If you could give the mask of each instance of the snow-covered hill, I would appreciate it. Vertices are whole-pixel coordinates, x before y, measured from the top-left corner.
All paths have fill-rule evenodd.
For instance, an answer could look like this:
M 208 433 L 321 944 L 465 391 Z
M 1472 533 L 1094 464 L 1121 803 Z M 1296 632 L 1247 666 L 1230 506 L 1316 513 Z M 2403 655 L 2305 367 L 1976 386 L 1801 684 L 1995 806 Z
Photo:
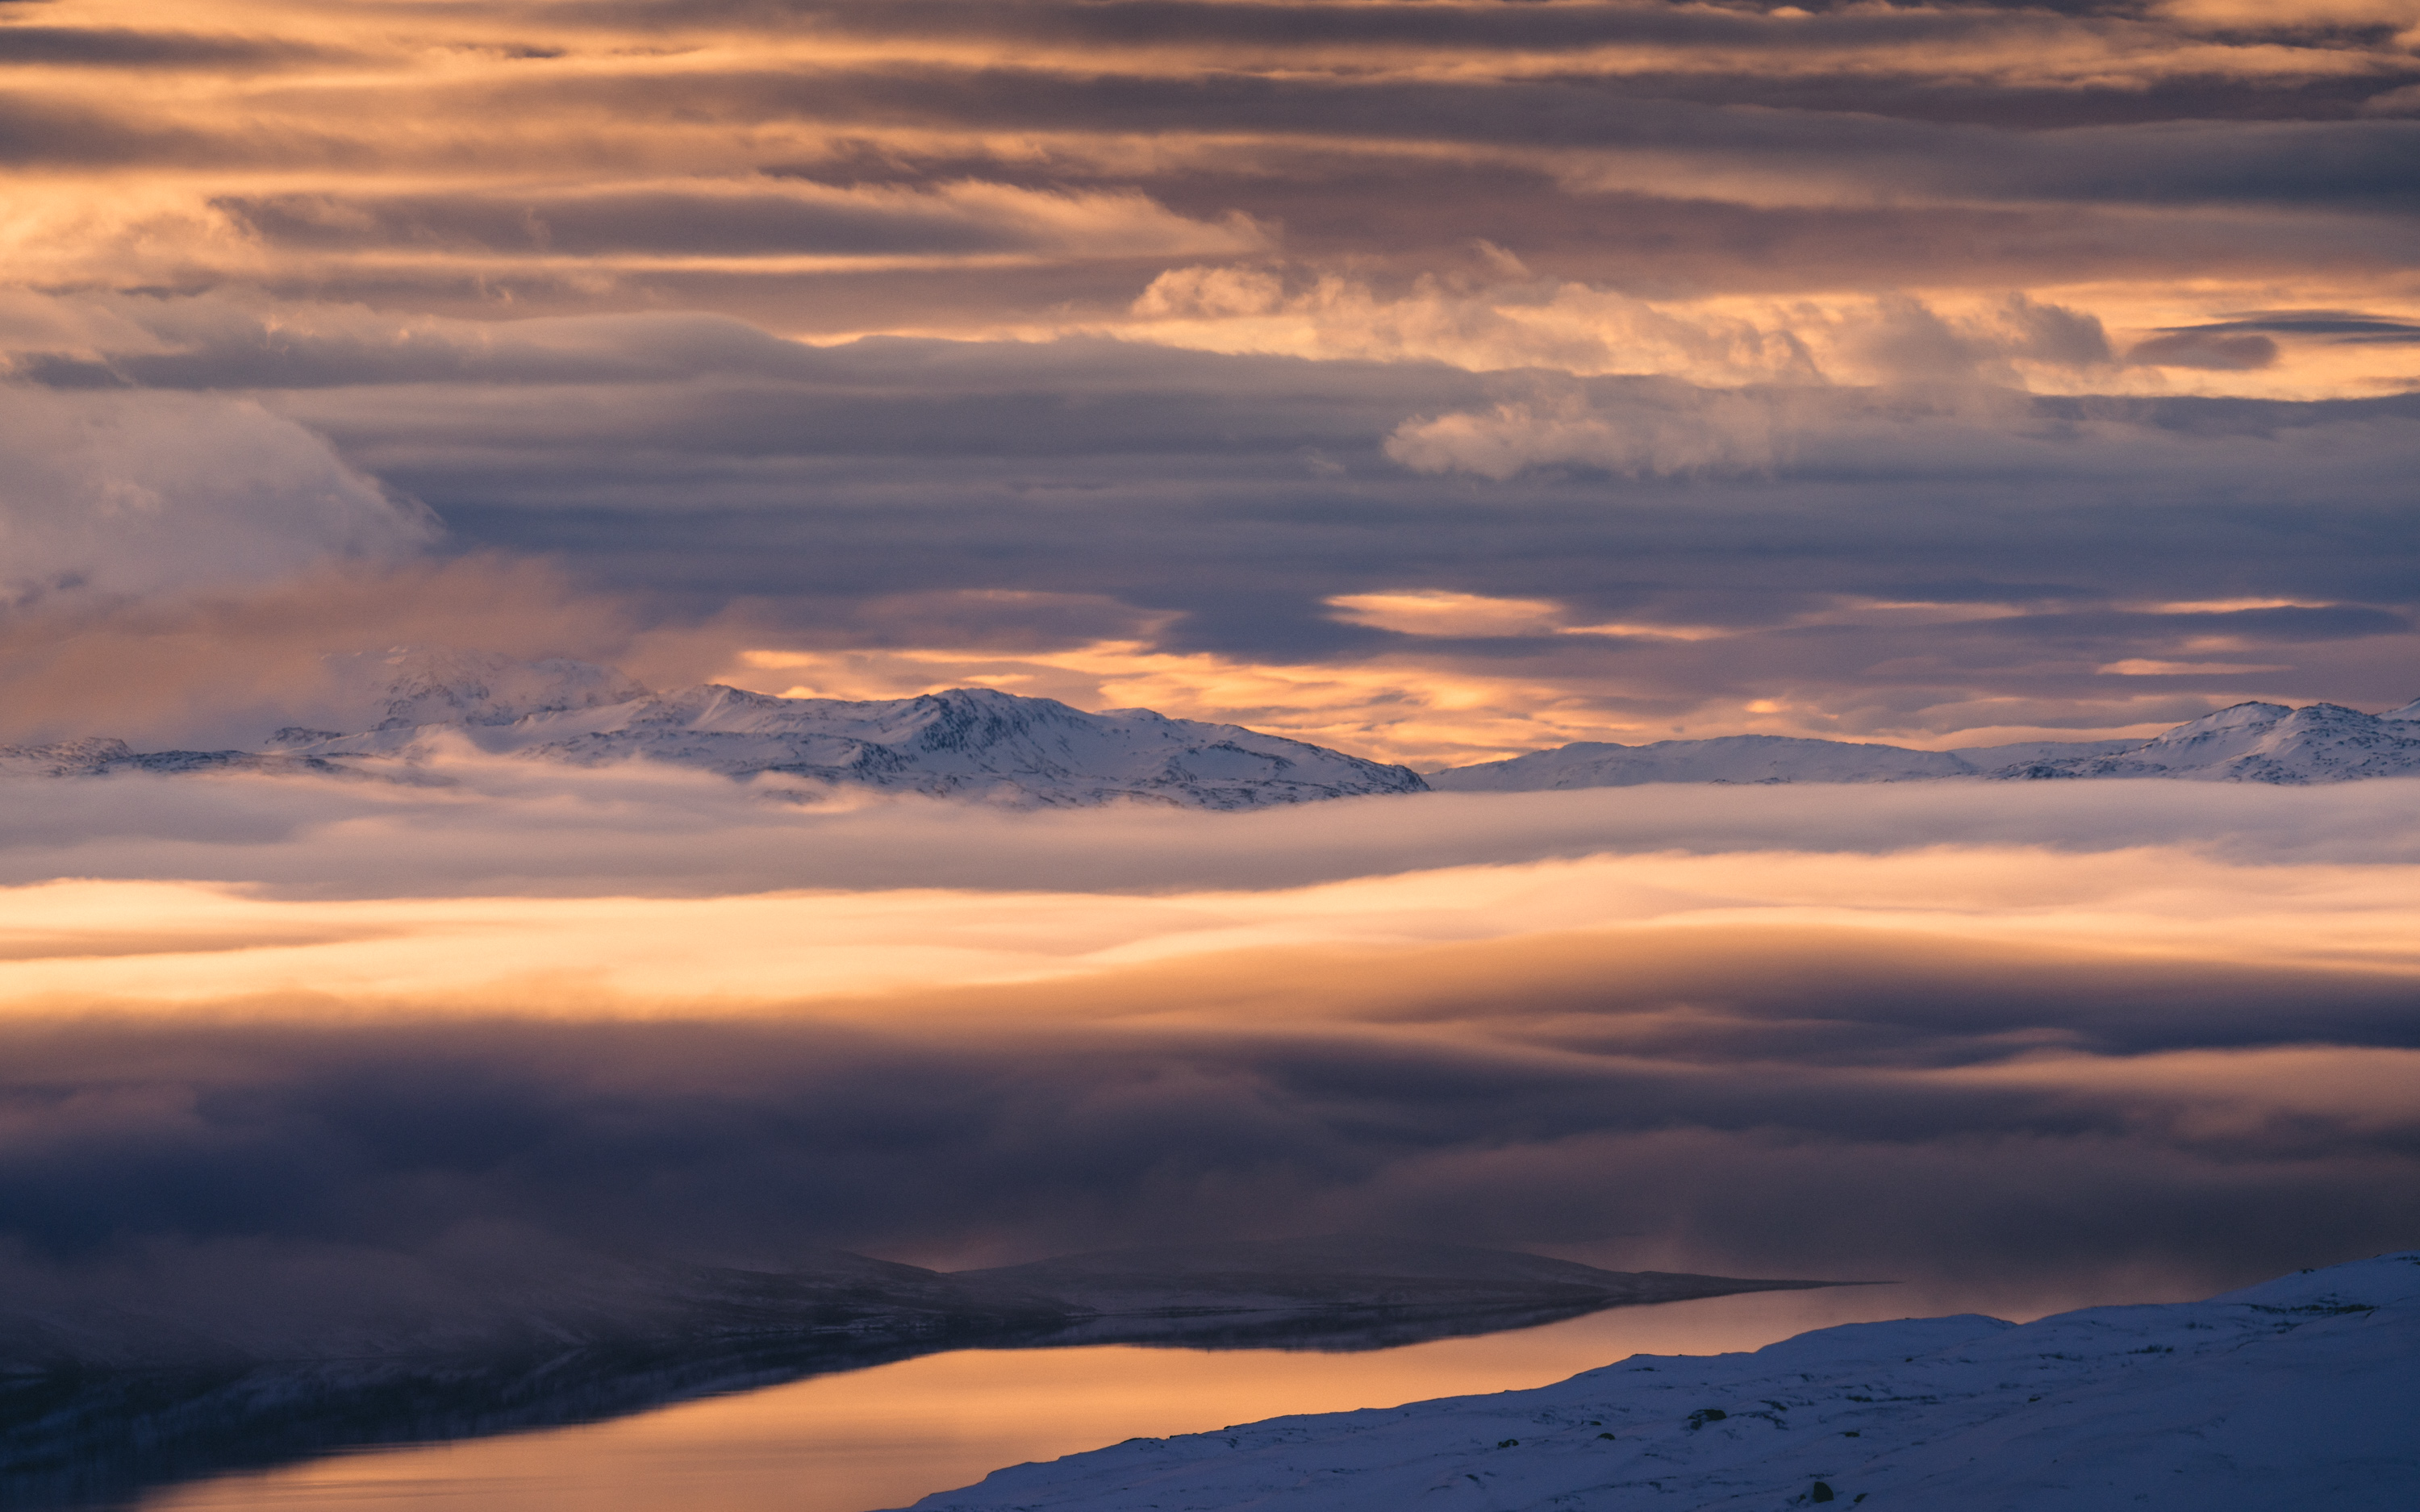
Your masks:
M 385 686 L 353 701 L 378 720 L 350 731 L 288 726 L 255 750 L 135 752 L 117 740 L 85 740 L 41 747 L 0 747 L 0 774 L 74 776 L 122 770 L 392 770 L 459 743 L 491 753 L 589 765 L 646 759 L 745 778 L 765 772 L 818 782 L 981 798 L 1017 806 L 1077 807 L 1128 800 L 1214 810 L 1239 810 L 1358 795 L 1420 792 L 1426 784 L 1411 770 L 1235 726 L 1166 717 L 1145 708 L 1087 713 L 1057 702 L 977 688 L 873 702 L 774 697 L 714 684 L 654 694 L 612 670 L 574 661 L 514 662 L 504 658 L 427 654 L 380 659 L 343 674 L 383 676 Z
M 1887 746 L 1760 735 L 1666 741 L 1637 747 L 1588 742 L 1428 775 L 1428 784 L 1438 791 L 1538 791 L 1675 782 L 1874 782 L 1951 778 L 2012 779 L 2154 777 L 2300 784 L 2420 773 L 2420 701 L 2380 716 L 2325 703 L 2300 708 L 2256 702 L 2235 705 L 2186 723 L 2149 741 L 2037 742 L 1931 751 Z
M 1265 1422 L 1165 1440 L 1143 1439 L 1051 1462 L 997 1471 L 978 1486 L 924 1498 L 916 1512 L 1134 1512 L 1145 1508 L 1398 1512 L 1402 1509 L 1751 1509 L 1822 1504 L 1987 1512 L 2110 1512 L 2151 1506 L 2211 1512 L 2404 1512 L 2420 1499 L 2420 1251 L 2306 1273 L 2195 1304 L 2090 1308 L 2019 1326 L 1975 1315 L 1827 1328 L 1746 1353 L 1702 1357 L 1637 1356 L 1541 1389 Z

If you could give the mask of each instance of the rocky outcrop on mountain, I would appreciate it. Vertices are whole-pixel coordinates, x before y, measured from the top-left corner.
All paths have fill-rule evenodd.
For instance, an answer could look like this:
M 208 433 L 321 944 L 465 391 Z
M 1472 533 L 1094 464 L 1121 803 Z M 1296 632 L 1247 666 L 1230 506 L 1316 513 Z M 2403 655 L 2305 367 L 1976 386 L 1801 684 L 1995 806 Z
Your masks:
M 0 744 L 0 776 L 68 777 L 96 775 L 133 760 L 136 754 L 124 740 L 101 737 L 85 738 L 47 744 Z

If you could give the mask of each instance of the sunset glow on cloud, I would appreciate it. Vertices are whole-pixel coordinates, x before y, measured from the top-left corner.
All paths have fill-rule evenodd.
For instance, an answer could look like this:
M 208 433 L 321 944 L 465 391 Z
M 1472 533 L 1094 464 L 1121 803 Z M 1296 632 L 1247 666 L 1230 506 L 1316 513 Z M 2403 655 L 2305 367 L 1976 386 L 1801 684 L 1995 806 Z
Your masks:
M 24 617 L 138 646 L 223 579 L 179 532 L 275 531 L 277 563 L 543 555 L 597 604 L 549 635 L 495 625 L 489 640 L 645 666 L 659 684 L 814 665 L 788 684 L 865 695 L 968 682 L 1281 726 L 1349 748 L 1436 764 L 1585 738 L 1757 731 L 1932 744 L 2148 732 L 2242 697 L 2387 706 L 2412 696 L 2409 545 L 2386 524 L 2411 464 L 2420 320 L 2406 246 L 2420 14 L 2389 3 L 2305 7 L 1262 3 L 292 5 L 243 0 L 178 8 L 63 0 L 0 15 L 12 145 L 0 345 L 11 368 L 8 592 Z M 198 423 L 224 404 L 328 455 L 270 480 L 193 449 L 180 478 L 68 438 Z M 1337 606 L 1393 593 L 1556 604 L 1553 619 L 1420 630 Z M 177 723 L 34 698 L 10 717 L 25 737 Z M 296 469 L 348 469 L 404 511 L 378 523 Z M 293 631 L 364 647 L 407 638 L 368 610 Z M 1850 608 L 1863 600 L 1990 610 L 1947 627 Z M 2287 610 L 2146 611 L 2143 599 L 2288 602 Z M 45 519 L 117 500 L 74 537 Z M 896 607 L 954 594 L 938 624 Z
M 624 1260 L 777 1269 L 810 1250 L 969 1266 L 1139 1243 L 1384 1233 L 1741 1276 L 1966 1282 L 2074 1302 L 2194 1295 L 2418 1241 L 2420 723 L 2374 717 L 2420 696 L 2420 0 L 0 0 L 0 1292 L 201 1341 L 318 1317 L 394 1304 L 485 1327 L 438 1273 L 546 1278 Z M 1586 742 L 1632 747 L 1747 735 L 1892 746 L 1910 771 L 1792 776 L 1748 760 L 1612 786 L 1439 773 Z M 2247 702 L 2319 709 L 2359 762 L 2176 781 L 2076 764 Z M 1032 708 L 1045 699 L 1058 743 L 1010 776 L 807 722 L 893 719 L 954 761 Z M 1062 787 L 1080 735 L 1126 764 L 1113 784 Z M 874 715 L 774 700 L 889 701 L 977 689 Z

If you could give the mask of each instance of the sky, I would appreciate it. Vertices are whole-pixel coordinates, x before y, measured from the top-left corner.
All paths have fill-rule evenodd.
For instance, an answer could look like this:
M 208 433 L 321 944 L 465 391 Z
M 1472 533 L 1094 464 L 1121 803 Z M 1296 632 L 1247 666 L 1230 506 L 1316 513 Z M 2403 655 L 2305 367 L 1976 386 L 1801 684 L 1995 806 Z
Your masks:
M 867 699 L 964 685 L 1239 722 L 1429 769 L 1565 743 L 1765 732 L 1950 746 L 2143 733 L 2245 698 L 2388 708 L 2414 695 L 2412 473 L 2420 347 L 2412 188 L 2420 141 L 2420 8 L 2400 0 L 1806 6 L 1419 0 L 350 4 L 0 4 L 5 505 L 3 738 L 246 744 L 307 700 L 326 656 L 426 642 L 616 662 L 645 681 Z
M 2245 699 L 2388 709 L 2420 695 L 2420 0 L 1665 4 L 1658 0 L 0 0 L 0 744 L 115 735 L 145 748 L 246 747 L 325 706 L 394 646 L 606 662 L 650 685 L 869 700 L 964 686 L 1238 723 L 1428 770 L 1565 744 L 1763 733 L 1948 747 L 2141 734 Z M 753 1265 L 824 1244 L 932 1264 L 991 1264 L 1146 1239 L 1390 1231 L 1720 1273 L 1950 1280 L 2028 1306 L 2194 1295 L 2420 1241 L 2413 779 L 2299 791 L 2165 782 L 1435 794 L 1249 813 L 1018 813 L 643 768 L 548 768 L 440 748 L 410 782 L 248 774 L 0 781 L 0 1292 L 243 1313 L 265 1295 L 372 1298 L 431 1267 L 631 1251 Z

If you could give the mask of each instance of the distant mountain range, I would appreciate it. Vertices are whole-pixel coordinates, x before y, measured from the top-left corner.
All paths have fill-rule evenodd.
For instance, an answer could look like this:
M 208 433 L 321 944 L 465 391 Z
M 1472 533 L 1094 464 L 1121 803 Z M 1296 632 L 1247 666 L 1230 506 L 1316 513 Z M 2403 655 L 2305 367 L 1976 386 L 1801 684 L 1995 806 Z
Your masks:
M 1124 800 L 1211 810 L 1241 810 L 1352 795 L 1423 791 L 1416 772 L 1241 727 L 1169 717 L 1143 708 L 1090 714 L 1057 702 L 978 688 L 869 702 L 774 697 L 711 684 L 658 695 L 611 670 L 573 661 L 515 662 L 500 657 L 423 656 L 401 658 L 374 725 L 354 732 L 287 727 L 252 750 L 136 752 L 121 741 L 88 739 L 39 747 L 0 747 L 0 773 L 80 777 L 117 771 L 394 772 L 448 748 L 593 766 L 642 759 L 746 778 L 766 774 L 814 782 L 983 799 L 1018 807 L 1091 807 Z
M 1439 791 L 1512 792 L 1636 785 L 1657 782 L 1876 782 L 1948 779 L 2029 779 L 2163 778 L 2299 785 L 2420 773 L 2420 701 L 2379 716 L 2324 702 L 2301 708 L 2264 702 L 2243 702 L 2199 717 L 2147 741 L 2039 742 L 1931 751 L 1888 746 L 1761 735 L 1668 741 L 1635 747 L 1585 742 L 1429 775 L 1428 786 Z
M 137 751 L 119 739 L 89 738 L 39 746 L 0 746 L 0 775 L 78 777 L 122 771 L 405 774 L 448 748 L 592 766 L 643 759 L 725 774 L 980 799 L 1017 807 L 1092 807 L 1124 800 L 1226 811 L 1382 793 L 1544 791 L 1671 782 L 1756 784 L 1970 779 L 2022 780 L 2152 777 L 2299 785 L 2420 773 L 2420 701 L 2377 716 L 2334 704 L 2238 703 L 2149 739 L 2027 743 L 1936 750 L 1764 734 L 1628 745 L 1585 742 L 1427 775 L 1238 726 L 1168 717 L 1146 708 L 1087 713 L 1055 701 L 967 687 L 884 702 L 774 697 L 714 684 L 657 694 L 612 669 L 579 662 L 418 653 L 367 660 L 362 671 L 381 680 L 357 729 L 283 728 L 253 749 Z

